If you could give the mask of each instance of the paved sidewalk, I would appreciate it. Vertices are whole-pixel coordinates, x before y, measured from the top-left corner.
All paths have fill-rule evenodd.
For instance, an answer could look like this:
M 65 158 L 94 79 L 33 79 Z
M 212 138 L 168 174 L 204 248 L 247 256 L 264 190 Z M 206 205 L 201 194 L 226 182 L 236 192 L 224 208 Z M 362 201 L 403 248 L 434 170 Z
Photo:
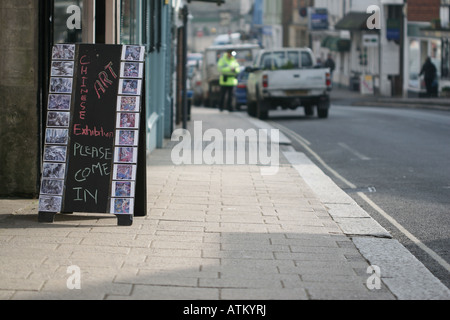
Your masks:
M 320 194 L 301 175 L 301 168 L 292 164 L 293 150 L 283 148 L 280 152 L 280 166 L 276 175 L 262 175 L 260 165 L 174 165 L 170 155 L 177 141 L 168 143 L 167 148 L 153 151 L 148 160 L 148 217 L 135 217 L 132 227 L 118 227 L 115 216 L 86 214 L 56 215 L 54 224 L 38 224 L 37 219 L 37 201 L 20 202 L 7 216 L 3 210 L 0 221 L 0 299 L 103 299 L 214 300 L 273 299 L 278 300 L 379 299 L 394 300 L 399 298 L 386 284 L 382 276 L 380 287 L 369 289 L 367 284 L 378 284 L 377 279 L 367 272 L 370 263 L 362 254 L 367 237 L 360 237 L 357 247 L 345 230 L 345 226 L 330 214 L 330 208 L 319 198 Z M 225 134 L 225 128 L 248 129 L 255 127 L 246 117 L 238 114 L 219 113 L 215 110 L 193 108 L 191 127 L 196 120 L 202 121 L 203 129 L 216 128 Z M 79 266 L 81 289 L 68 290 L 72 274 L 71 266 Z M 438 283 L 431 290 L 430 298 L 449 299 L 448 291 Z M 203 150 L 208 143 L 199 141 L 198 137 L 193 137 L 196 150 Z M 307 163 L 312 173 L 316 169 Z M 6 200 L 0 200 L 1 207 Z

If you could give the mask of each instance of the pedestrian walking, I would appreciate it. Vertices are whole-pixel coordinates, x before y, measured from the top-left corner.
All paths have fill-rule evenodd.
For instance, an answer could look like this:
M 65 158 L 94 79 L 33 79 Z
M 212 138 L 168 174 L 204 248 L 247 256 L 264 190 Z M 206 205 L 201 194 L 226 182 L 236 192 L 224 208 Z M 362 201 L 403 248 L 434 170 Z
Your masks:
M 420 74 L 420 76 L 424 75 L 424 79 L 426 87 L 427 95 L 427 97 L 436 97 L 437 95 L 438 88 L 437 73 L 437 69 L 433 63 L 432 62 L 430 57 L 428 57 L 422 67 Z
M 327 59 L 324 63 L 324 67 L 330 69 L 330 75 L 331 83 L 333 80 L 333 73 L 335 69 L 335 63 L 333 59 L 331 54 L 328 54 Z
M 232 98 L 234 87 L 236 87 L 238 83 L 237 76 L 240 71 L 240 67 L 235 57 L 236 53 L 234 50 L 229 50 L 221 58 L 218 63 L 218 69 L 220 76 L 220 83 L 221 92 L 219 109 L 222 111 L 225 109 L 232 111 Z
M 324 66 L 325 68 L 329 68 L 330 70 L 331 75 L 332 75 L 335 69 L 335 63 L 333 59 L 331 54 L 328 54 L 327 60 L 325 61 Z

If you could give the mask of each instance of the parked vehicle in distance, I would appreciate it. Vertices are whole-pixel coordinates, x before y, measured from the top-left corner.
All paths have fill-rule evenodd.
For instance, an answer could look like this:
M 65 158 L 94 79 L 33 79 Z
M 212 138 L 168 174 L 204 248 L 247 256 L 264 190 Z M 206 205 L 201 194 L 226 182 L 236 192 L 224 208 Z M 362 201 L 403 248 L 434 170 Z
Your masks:
M 263 119 L 268 117 L 269 110 L 274 110 L 280 107 L 283 109 L 295 109 L 301 106 L 304 108 L 306 115 L 313 115 L 315 105 L 317 109 L 318 118 L 327 118 L 330 105 L 329 91 L 331 90 L 331 79 L 330 70 L 327 68 L 316 67 L 316 61 L 312 51 L 308 48 L 281 48 L 270 50 L 262 50 L 255 60 L 253 67 L 248 68 L 249 74 L 249 78 L 247 84 L 247 111 L 250 116 L 257 117 Z
M 226 51 L 233 49 L 236 53 L 236 58 L 243 70 L 246 66 L 251 66 L 254 58 L 260 50 L 260 46 L 256 44 L 235 44 L 233 45 L 228 45 L 212 46 L 206 49 L 204 53 L 202 67 L 202 75 L 201 79 L 202 83 L 203 103 L 206 106 L 213 107 L 217 106 L 220 97 L 219 74 L 217 67 L 217 64 L 219 60 Z
M 203 53 L 187 53 L 187 78 L 188 86 L 191 90 L 187 93 L 190 94 L 190 101 L 195 105 L 201 105 L 201 91 L 199 93 L 199 88 L 201 89 L 201 67 L 203 59 Z
M 240 110 L 243 105 L 244 107 L 247 103 L 247 83 L 249 74 L 245 67 L 245 69 L 237 76 L 238 84 L 237 86 L 236 86 L 233 98 L 233 106 L 234 110 Z
M 201 53 L 188 53 L 187 56 L 187 63 L 190 64 L 197 64 L 199 66 L 201 65 L 203 58 L 203 54 Z
M 195 68 L 192 75 L 190 79 L 189 78 L 191 88 L 193 92 L 192 103 L 196 106 L 201 106 L 203 103 L 202 79 L 201 76 L 201 69 L 199 69 Z
M 236 44 L 241 43 L 241 34 L 239 33 L 233 33 L 229 34 L 222 34 L 217 36 L 214 40 L 213 45 L 223 45 Z

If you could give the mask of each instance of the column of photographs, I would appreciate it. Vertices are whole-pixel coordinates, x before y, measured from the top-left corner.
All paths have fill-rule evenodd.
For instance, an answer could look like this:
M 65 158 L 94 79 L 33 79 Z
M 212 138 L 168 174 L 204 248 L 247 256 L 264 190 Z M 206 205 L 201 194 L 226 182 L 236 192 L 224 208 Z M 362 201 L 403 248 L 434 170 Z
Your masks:
M 134 215 L 134 203 L 136 180 L 137 162 L 139 135 L 139 129 L 141 105 L 141 93 L 143 80 L 144 64 L 144 47 L 138 46 L 125 46 L 123 47 L 117 107 L 117 112 L 114 159 L 113 178 L 112 184 L 110 213 Z
M 59 44 L 53 47 L 52 52 L 51 73 L 48 100 L 45 139 L 41 185 L 39 203 L 39 211 L 46 212 L 61 212 L 66 165 L 70 118 L 71 99 L 74 73 L 75 45 Z

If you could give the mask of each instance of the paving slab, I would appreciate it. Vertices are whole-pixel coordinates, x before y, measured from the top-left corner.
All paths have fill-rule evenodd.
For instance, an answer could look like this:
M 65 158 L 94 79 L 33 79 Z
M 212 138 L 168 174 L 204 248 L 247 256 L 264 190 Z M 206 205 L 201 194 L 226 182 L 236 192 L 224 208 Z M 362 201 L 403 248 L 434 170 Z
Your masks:
M 370 289 L 366 283 L 372 274 L 366 271 L 372 262 L 363 255 L 364 242 L 359 240 L 355 246 L 341 219 L 369 219 L 365 214 L 361 214 L 340 190 L 334 190 L 344 200 L 338 203 L 339 207 L 330 208 L 331 201 L 322 199 L 318 190 L 311 186 L 283 152 L 278 153 L 276 173 L 260 170 L 273 164 L 248 163 L 236 164 L 173 164 L 173 149 L 180 140 L 175 140 L 150 154 L 147 161 L 148 213 L 146 217 L 135 217 L 132 227 L 117 227 L 115 216 L 86 214 L 56 215 L 54 224 L 41 224 L 37 222 L 37 201 L 0 200 L 0 206 L 5 203 L 0 221 L 0 299 L 33 299 L 186 300 L 306 300 L 310 299 L 337 300 L 394 300 L 400 297 L 410 298 L 392 290 L 387 284 L 396 279 L 382 277 L 380 288 Z M 192 127 L 196 122 L 202 121 L 202 133 L 212 128 L 224 133 L 228 129 L 255 130 L 255 122 L 248 121 L 245 117 L 215 110 L 194 108 L 189 130 L 198 136 L 192 141 L 198 150 L 204 150 L 211 142 L 199 140 L 199 132 Z M 223 135 L 223 146 L 233 144 Z M 353 208 L 348 215 L 341 213 L 344 208 Z M 246 156 L 256 151 L 250 148 L 245 151 Z M 430 293 L 426 298 L 436 298 Z M 445 292 L 436 296 L 445 297 Z M 316 170 L 312 165 L 307 167 Z

